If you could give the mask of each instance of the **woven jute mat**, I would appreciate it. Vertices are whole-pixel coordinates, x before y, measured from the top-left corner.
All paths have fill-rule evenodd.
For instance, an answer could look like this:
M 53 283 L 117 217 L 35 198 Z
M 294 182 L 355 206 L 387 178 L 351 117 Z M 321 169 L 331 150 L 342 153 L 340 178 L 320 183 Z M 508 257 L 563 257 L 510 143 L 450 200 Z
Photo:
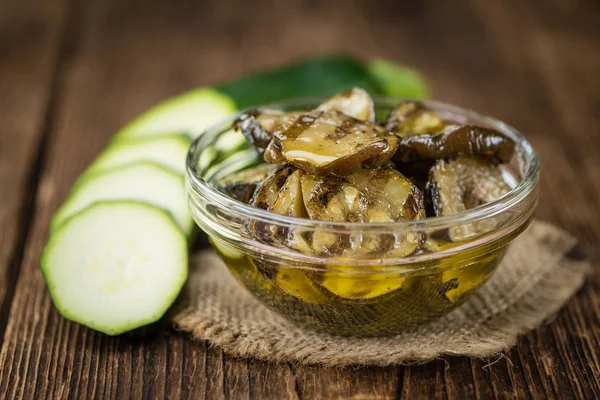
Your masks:
M 195 337 L 221 347 L 230 355 L 274 361 L 339 366 L 352 364 L 381 366 L 419 362 L 446 355 L 461 355 L 477 357 L 493 356 L 514 345 L 518 336 L 538 326 L 555 314 L 583 283 L 590 264 L 575 253 L 576 240 L 569 234 L 549 224 L 535 221 L 511 246 L 504 260 L 490 280 L 464 304 L 440 319 L 426 325 L 404 331 L 396 336 L 369 338 L 335 336 L 301 328 L 265 306 L 243 289 L 230 275 L 214 251 L 206 250 L 192 256 L 189 280 L 184 294 L 182 307 L 172 317 L 177 327 Z

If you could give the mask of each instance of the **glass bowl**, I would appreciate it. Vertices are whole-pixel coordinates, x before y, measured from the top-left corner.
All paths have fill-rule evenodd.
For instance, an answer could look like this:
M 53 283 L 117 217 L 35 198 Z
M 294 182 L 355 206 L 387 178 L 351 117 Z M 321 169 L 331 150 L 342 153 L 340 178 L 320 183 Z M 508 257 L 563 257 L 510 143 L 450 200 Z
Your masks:
M 335 223 L 284 216 L 246 205 L 216 190 L 213 183 L 220 178 L 260 161 L 242 135 L 230 129 L 236 114 L 205 131 L 192 145 L 187 160 L 187 178 L 188 198 L 193 218 L 201 229 L 207 233 L 213 246 L 238 282 L 263 303 L 303 326 L 339 335 L 373 336 L 394 334 L 403 329 L 425 323 L 447 313 L 462 303 L 494 273 L 508 246 L 530 223 L 537 203 L 538 159 L 530 144 L 520 133 L 500 121 L 457 107 L 435 101 L 424 101 L 426 105 L 448 119 L 494 128 L 514 140 L 516 149 L 513 159 L 501 168 L 513 190 L 497 200 L 455 215 L 391 223 Z M 317 235 L 347 238 L 368 246 L 385 239 L 405 243 L 418 242 L 424 250 L 402 257 L 389 252 L 379 258 L 374 258 L 366 251 L 346 258 L 308 254 L 283 243 L 273 243 L 249 234 L 248 224 L 256 224 L 272 232 L 285 232 L 286 237 L 313 237 Z M 325 98 L 310 98 L 285 101 L 258 108 L 288 111 L 315 108 Z M 375 97 L 376 115 L 382 120 L 403 98 Z M 452 232 L 461 232 L 460 241 L 452 241 Z M 232 156 L 229 149 L 239 144 L 240 150 Z

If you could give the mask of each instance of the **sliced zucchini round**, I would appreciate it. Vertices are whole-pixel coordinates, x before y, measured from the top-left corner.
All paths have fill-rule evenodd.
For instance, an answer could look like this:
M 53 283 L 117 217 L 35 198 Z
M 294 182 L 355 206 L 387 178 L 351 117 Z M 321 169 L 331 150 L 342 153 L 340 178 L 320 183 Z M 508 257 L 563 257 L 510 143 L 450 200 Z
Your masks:
M 41 258 L 41 268 L 56 307 L 65 318 L 109 335 L 117 335 L 159 320 L 176 299 L 187 277 L 188 266 L 187 239 L 168 213 L 158 208 L 142 203 L 127 201 L 95 203 L 69 218 L 51 235 Z
M 114 168 L 141 161 L 150 161 L 171 169 L 181 174 L 185 174 L 185 161 L 191 142 L 190 138 L 186 135 L 175 133 L 147 137 L 121 138 L 114 141 L 92 164 L 85 173 L 102 169 Z
M 356 119 L 366 121 L 375 122 L 375 111 L 373 99 L 371 97 L 364 89 L 358 88 L 354 88 L 333 96 L 324 101 L 316 110 L 336 110 Z
M 230 97 L 210 88 L 203 87 L 195 89 L 168 99 L 162 102 L 143 113 L 125 126 L 116 134 L 119 136 L 134 137 L 158 135 L 166 131 L 184 132 L 194 139 L 204 130 L 237 110 L 235 103 Z
M 105 200 L 134 200 L 144 202 L 161 208 L 169 212 L 184 232 L 188 234 L 192 231 L 193 222 L 188 209 L 184 181 L 183 177 L 175 172 L 156 164 L 148 162 L 144 162 L 106 170 L 99 170 L 83 177 L 74 187 L 68 199 L 54 216 L 51 225 L 51 231 L 55 230 L 69 217 L 95 202 Z

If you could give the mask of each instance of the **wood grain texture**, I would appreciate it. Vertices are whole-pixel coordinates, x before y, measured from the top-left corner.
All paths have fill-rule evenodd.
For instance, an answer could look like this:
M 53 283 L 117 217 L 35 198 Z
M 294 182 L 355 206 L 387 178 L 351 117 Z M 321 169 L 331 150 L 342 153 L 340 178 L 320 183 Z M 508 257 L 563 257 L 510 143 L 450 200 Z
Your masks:
M 45 123 L 51 111 L 51 95 L 57 61 L 59 57 L 59 41 L 62 30 L 65 8 L 61 1 L 54 2 L 39 0 L 26 5 L 18 2 L 0 2 L 0 205 L 0 344 L 3 337 L 13 293 L 29 231 L 29 221 L 37 189 L 44 142 Z
M 0 186 L 13 189 L 0 191 L 0 334 L 7 323 L 0 353 L 0 398 L 233 398 L 238 399 L 399 398 L 600 398 L 600 280 L 597 269 L 579 294 L 550 323 L 521 338 L 517 346 L 498 359 L 477 360 L 454 356 L 412 367 L 327 369 L 235 359 L 162 325 L 116 339 L 96 333 L 61 318 L 54 309 L 39 270 L 39 256 L 47 237 L 47 223 L 78 175 L 124 122 L 160 99 L 198 85 L 219 81 L 318 53 L 343 51 L 365 57 L 383 57 L 417 66 L 430 80 L 434 97 L 494 115 L 525 132 L 540 155 L 542 170 L 539 216 L 573 232 L 581 241 L 583 250 L 597 262 L 599 258 L 600 133 L 600 6 L 591 0 L 410 2 L 324 1 L 305 0 L 242 2 L 128 1 L 62 2 L 0 2 Z

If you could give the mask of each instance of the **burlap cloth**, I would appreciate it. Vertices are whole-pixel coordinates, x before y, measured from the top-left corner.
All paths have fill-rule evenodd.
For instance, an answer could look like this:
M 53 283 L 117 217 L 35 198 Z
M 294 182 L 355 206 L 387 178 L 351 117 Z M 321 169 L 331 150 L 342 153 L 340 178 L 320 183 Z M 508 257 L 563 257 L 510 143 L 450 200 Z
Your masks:
M 243 289 L 230 275 L 214 251 L 206 250 L 192 256 L 189 280 L 183 299 L 183 306 L 173 315 L 173 321 L 179 329 L 189 332 L 194 337 L 219 346 L 231 355 L 275 361 L 336 366 L 352 364 L 384 366 L 422 361 L 449 354 L 482 357 L 494 355 L 514 345 L 518 336 L 538 326 L 558 311 L 582 284 L 590 264 L 574 253 L 576 241 L 571 235 L 547 223 L 534 222 L 512 245 L 498 270 L 486 284 L 464 304 L 444 317 L 427 325 L 411 329 L 395 336 L 375 338 L 339 337 L 303 329 L 263 305 Z

